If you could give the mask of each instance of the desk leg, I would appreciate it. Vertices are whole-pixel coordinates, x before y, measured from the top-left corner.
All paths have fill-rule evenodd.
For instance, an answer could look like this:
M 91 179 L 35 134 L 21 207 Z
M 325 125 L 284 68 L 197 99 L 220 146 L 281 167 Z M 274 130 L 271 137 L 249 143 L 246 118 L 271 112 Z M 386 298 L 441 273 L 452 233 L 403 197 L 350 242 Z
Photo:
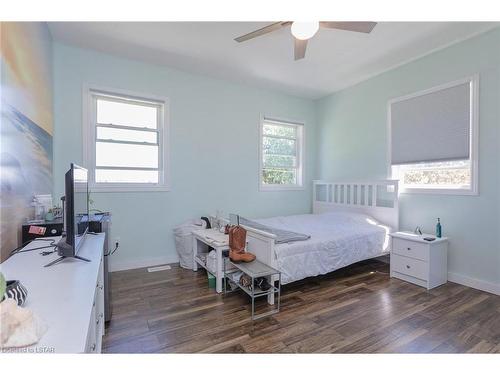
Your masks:
M 223 277 L 224 277 L 222 269 L 222 250 L 218 249 L 216 249 L 216 258 L 217 256 L 216 263 L 216 268 L 217 266 L 216 273 L 216 292 L 218 293 L 222 293 L 222 291 Z
M 197 272 L 198 266 L 196 259 L 198 251 L 198 241 L 193 235 L 192 245 L 193 251 L 193 266 L 192 270 Z

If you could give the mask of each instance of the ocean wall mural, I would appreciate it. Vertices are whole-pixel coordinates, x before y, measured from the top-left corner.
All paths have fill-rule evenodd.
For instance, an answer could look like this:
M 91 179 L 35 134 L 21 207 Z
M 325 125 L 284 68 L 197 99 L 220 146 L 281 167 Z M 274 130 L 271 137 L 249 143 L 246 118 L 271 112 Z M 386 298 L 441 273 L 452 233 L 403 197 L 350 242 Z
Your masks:
M 46 24 L 34 22 L 1 22 L 0 27 L 1 40 L 0 67 L 1 71 L 0 92 L 1 117 L 0 128 L 0 235 L 1 241 L 0 262 L 5 260 L 13 249 L 19 245 L 21 224 L 33 215 L 32 199 L 35 194 L 52 194 L 52 147 L 53 125 L 52 100 L 52 43 L 50 33 Z

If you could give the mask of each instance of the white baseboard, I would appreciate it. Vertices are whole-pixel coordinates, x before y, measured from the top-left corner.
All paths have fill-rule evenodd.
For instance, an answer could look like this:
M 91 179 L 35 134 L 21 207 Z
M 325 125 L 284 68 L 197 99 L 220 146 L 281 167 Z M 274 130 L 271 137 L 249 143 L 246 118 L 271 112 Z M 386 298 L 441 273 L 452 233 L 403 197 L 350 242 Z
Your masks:
M 166 256 L 164 257 L 160 257 L 143 259 L 121 260 L 119 258 L 111 259 L 109 266 L 109 271 L 112 272 L 141 268 L 156 266 L 174 263 L 179 262 L 171 257 Z
M 454 282 L 463 285 L 476 289 L 484 291 L 498 295 L 500 295 L 500 284 L 497 284 L 486 281 L 473 278 L 456 273 L 448 272 L 448 281 Z
M 390 264 L 390 255 L 388 254 L 386 255 L 381 256 L 375 259 L 377 259 L 377 260 L 387 264 Z

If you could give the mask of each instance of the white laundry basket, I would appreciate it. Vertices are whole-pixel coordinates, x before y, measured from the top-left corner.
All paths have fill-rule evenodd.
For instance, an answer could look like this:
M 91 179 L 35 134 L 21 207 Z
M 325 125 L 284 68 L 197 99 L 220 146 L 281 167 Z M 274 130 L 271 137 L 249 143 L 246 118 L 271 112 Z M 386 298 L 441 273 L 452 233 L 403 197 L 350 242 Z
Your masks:
M 187 269 L 193 269 L 193 260 L 192 237 L 192 231 L 197 229 L 201 229 L 205 227 L 204 222 L 202 226 L 201 220 L 193 219 L 182 224 L 174 228 L 174 234 L 176 250 L 178 254 L 180 266 Z

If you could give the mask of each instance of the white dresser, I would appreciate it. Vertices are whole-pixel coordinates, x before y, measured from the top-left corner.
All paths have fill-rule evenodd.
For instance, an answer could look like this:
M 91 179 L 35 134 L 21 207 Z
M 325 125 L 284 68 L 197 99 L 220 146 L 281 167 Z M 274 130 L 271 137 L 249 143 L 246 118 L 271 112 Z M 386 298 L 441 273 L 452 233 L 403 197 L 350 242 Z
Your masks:
M 425 237 L 436 237 L 431 235 L 417 235 L 407 232 L 397 232 L 391 234 L 391 243 L 390 276 L 430 289 L 434 288 L 447 282 L 447 254 L 448 240 L 446 237 L 438 238 L 430 242 L 423 239 Z
M 18 351 L 32 353 L 99 353 L 101 349 L 102 337 L 104 333 L 104 302 L 103 253 L 105 233 L 87 236 L 77 255 L 87 258 L 90 262 L 69 258 L 51 267 L 43 266 L 58 257 L 56 253 L 45 257 L 40 255 L 41 250 L 16 254 L 0 265 L 0 269 L 7 279 L 17 279 L 28 289 L 28 296 L 25 307 L 31 310 L 46 323 L 48 330 L 36 345 Z M 48 244 L 35 241 L 24 248 L 28 249 Z

